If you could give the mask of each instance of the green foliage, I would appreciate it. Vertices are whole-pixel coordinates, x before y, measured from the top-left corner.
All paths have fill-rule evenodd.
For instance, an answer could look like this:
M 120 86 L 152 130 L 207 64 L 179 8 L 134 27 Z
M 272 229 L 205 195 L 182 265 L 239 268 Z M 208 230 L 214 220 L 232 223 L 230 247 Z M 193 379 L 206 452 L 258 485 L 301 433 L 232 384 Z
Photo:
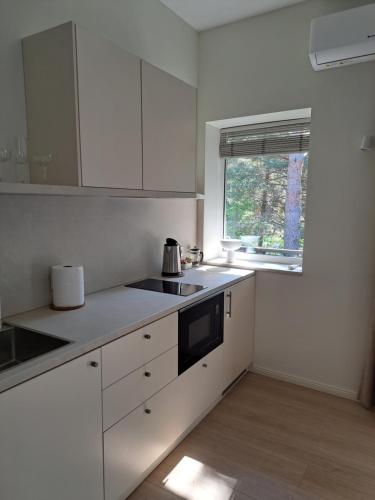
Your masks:
M 227 237 L 236 238 L 247 235 L 256 235 L 260 237 L 259 246 L 277 248 L 283 248 L 284 242 L 285 208 L 289 155 L 269 155 L 245 158 L 226 158 L 225 207 L 225 233 Z M 301 180 L 302 193 L 300 202 L 302 206 L 302 214 L 300 222 L 300 248 L 303 248 L 305 214 L 308 155 L 306 153 Z

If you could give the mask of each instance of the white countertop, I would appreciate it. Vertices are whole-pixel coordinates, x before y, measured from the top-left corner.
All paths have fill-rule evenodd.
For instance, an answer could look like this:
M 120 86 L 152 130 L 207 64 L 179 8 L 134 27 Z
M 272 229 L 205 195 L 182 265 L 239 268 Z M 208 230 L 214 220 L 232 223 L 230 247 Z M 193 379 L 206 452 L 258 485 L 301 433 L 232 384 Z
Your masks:
M 253 271 L 205 265 L 199 268 L 185 271 L 185 276 L 181 278 L 174 278 L 169 280 L 206 286 L 205 289 L 187 297 L 172 295 L 120 286 L 86 296 L 86 302 L 83 308 L 71 311 L 53 311 L 48 306 L 4 319 L 6 323 L 52 335 L 71 341 L 72 343 L 26 362 L 0 373 L 0 393 L 27 380 L 47 371 L 146 325 L 255 274 Z

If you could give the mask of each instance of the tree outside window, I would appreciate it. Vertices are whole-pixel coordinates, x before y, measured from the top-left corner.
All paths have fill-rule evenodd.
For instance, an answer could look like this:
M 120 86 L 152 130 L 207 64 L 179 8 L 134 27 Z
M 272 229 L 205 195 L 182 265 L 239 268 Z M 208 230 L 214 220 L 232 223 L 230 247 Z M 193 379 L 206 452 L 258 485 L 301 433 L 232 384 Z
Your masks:
M 308 159 L 308 152 L 299 151 L 295 153 L 273 154 L 245 157 L 230 157 L 225 159 L 225 204 L 224 227 L 225 237 L 241 239 L 242 243 L 241 250 L 244 252 L 286 256 L 301 255 L 304 243 L 304 236 Z

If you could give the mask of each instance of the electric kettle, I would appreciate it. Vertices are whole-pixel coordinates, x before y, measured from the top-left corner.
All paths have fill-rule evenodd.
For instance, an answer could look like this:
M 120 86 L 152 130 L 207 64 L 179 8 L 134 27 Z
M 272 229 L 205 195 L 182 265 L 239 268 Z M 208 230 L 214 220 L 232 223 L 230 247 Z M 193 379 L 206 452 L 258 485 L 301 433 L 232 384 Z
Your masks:
M 163 261 L 162 272 L 162 276 L 176 277 L 185 275 L 181 271 L 181 247 L 177 241 L 171 238 L 167 238 L 164 246 Z

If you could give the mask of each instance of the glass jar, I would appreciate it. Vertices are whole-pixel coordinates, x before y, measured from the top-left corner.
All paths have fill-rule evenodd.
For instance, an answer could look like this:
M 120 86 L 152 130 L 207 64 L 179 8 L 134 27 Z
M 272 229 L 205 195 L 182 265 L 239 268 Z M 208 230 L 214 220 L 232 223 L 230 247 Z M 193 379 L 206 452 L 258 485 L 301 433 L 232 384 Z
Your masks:
M 192 266 L 194 267 L 198 267 L 203 260 L 204 255 L 202 251 L 197 247 L 195 246 L 189 250 L 190 257 L 192 262 Z

